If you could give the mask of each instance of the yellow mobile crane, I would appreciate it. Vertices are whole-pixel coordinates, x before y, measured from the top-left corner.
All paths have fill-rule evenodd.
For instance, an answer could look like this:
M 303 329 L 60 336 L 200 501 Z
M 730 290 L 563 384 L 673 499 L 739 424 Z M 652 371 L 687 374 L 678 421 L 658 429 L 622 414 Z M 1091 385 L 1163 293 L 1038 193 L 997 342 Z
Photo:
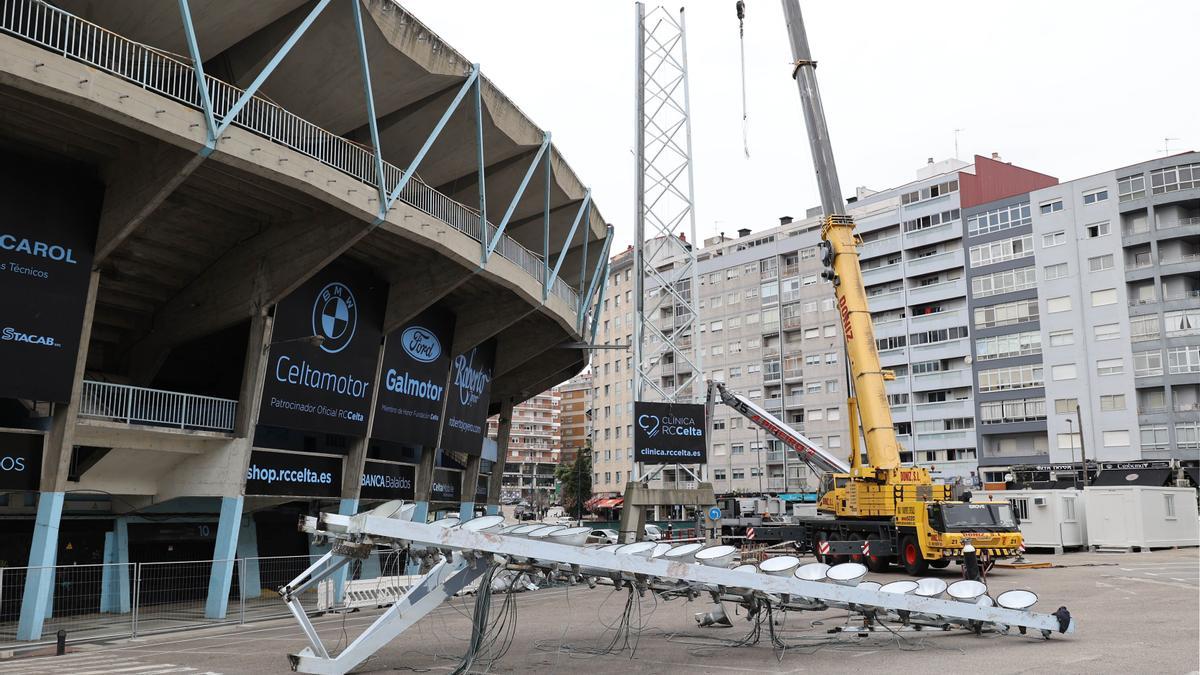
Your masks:
M 822 276 L 833 284 L 847 351 L 850 388 L 848 404 L 851 435 L 850 473 L 825 475 L 819 510 L 827 514 L 819 532 L 806 525 L 812 536 L 814 552 L 836 561 L 854 553 L 861 542 L 869 545 L 866 560 L 872 568 L 883 569 L 895 556 L 910 574 L 919 574 L 929 565 L 943 567 L 960 556 L 968 540 L 985 559 L 1017 555 L 1022 540 L 1009 503 L 953 501 L 950 486 L 932 480 L 926 468 L 903 466 L 884 383 L 895 375 L 881 366 L 859 262 L 854 220 L 845 212 L 811 54 L 797 0 L 782 0 L 794 59 L 793 76 L 798 85 L 824 214 L 821 248 Z M 860 460 L 859 422 L 868 462 Z

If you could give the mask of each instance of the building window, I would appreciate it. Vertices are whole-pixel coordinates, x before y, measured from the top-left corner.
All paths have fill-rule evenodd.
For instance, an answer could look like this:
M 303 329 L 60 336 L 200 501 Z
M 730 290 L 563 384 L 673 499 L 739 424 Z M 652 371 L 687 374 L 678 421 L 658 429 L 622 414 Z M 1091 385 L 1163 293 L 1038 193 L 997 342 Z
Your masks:
M 1072 307 L 1071 296 L 1060 296 L 1062 297 L 1050 298 L 1047 302 L 1047 310 L 1050 314 L 1066 312 L 1070 311 Z
M 925 187 L 918 190 L 907 193 L 901 194 L 901 203 L 905 205 L 940 197 L 955 192 L 959 189 L 957 180 L 951 180 L 949 181 Z
M 978 371 L 978 389 L 982 392 L 1009 390 L 1044 386 L 1042 366 L 1036 365 L 1025 365 Z
M 1083 202 L 1086 206 L 1108 200 L 1108 193 L 1107 189 L 1101 189 L 1082 194 Z
M 1096 238 L 1106 236 L 1110 233 L 1110 224 L 1107 222 L 1102 222 L 1087 226 L 1086 230 L 1088 238 Z
M 1032 256 L 1033 252 L 1032 235 L 1025 235 L 969 247 L 969 256 L 972 267 L 980 267 L 995 263 Z
M 1200 372 L 1200 345 L 1193 346 L 1173 347 L 1168 349 L 1168 371 L 1170 374 L 1193 373 Z
M 1164 494 L 1164 514 L 1166 519 L 1176 519 L 1176 514 L 1174 500 L 1175 495 L 1171 494 Z
M 1065 231 L 1056 231 L 1058 232 L 1047 233 L 1042 235 L 1042 244 L 1043 248 L 1051 248 L 1066 243 L 1066 236 Z
M 1135 352 L 1133 355 L 1135 377 L 1160 376 L 1163 374 L 1163 364 L 1162 353 L 1159 351 L 1149 351 L 1147 352 Z
M 1158 314 L 1132 318 L 1130 322 L 1131 330 L 1131 342 L 1139 342 L 1158 339 L 1160 336 L 1160 326 Z M 1172 313 L 1168 313 L 1163 317 L 1168 319 L 1168 335 L 1172 334 L 1169 328 L 1171 324 L 1170 319 Z
M 1019 521 L 1029 521 L 1028 510 L 1028 498 L 1013 498 L 1009 500 L 1015 515 Z
M 1150 448 L 1163 448 L 1169 446 L 1169 431 L 1167 425 L 1152 425 L 1140 427 L 1140 443 L 1143 449 Z
M 1117 292 L 1115 288 L 1112 289 L 1104 289 L 1091 292 L 1091 306 L 1094 307 L 1113 305 L 1117 303 Z
M 1042 420 L 1046 419 L 1045 398 L 1031 398 L 983 402 L 980 406 L 980 418 L 982 424 L 994 424 Z
M 1111 269 L 1114 265 L 1114 256 L 1110 254 L 1089 258 L 1089 268 L 1091 272 L 1096 272 Z
M 1073 450 L 1081 448 L 1081 434 L 1077 432 L 1075 433 L 1061 433 L 1057 434 L 1057 447 L 1061 450 Z
M 1058 212 L 1063 210 L 1063 201 L 1060 199 L 1042 203 L 1039 206 L 1040 213 L 1044 215 Z
M 1073 330 L 1068 329 L 1066 330 L 1051 331 L 1049 334 L 1049 339 L 1050 345 L 1054 347 L 1063 346 L 1068 346 L 1074 344 Z
M 1002 207 L 971 216 L 967 218 L 968 236 L 976 236 L 1031 224 L 1030 202 L 1024 202 L 1010 206 Z
M 1120 329 L 1119 324 L 1103 324 L 1094 326 L 1094 336 L 1097 341 L 1104 341 L 1118 339 L 1120 338 Z
M 1119 358 L 1115 359 L 1103 359 L 1097 361 L 1097 373 L 1099 376 L 1114 375 L 1123 373 L 1123 360 Z
M 1100 395 L 1100 404 L 1101 410 L 1107 412 L 1125 410 L 1125 394 L 1115 394 L 1113 395 Z
M 1076 379 L 1077 375 L 1077 371 L 1076 364 L 1062 364 L 1052 366 L 1051 370 L 1052 376 L 1052 380 L 1056 381 L 1071 380 Z
M 974 321 L 976 329 L 1009 325 L 1037 321 L 1039 317 L 1037 300 L 1023 300 L 1008 303 L 979 307 L 974 310 Z
M 1033 288 L 1037 285 L 1035 270 L 1032 266 L 997 272 L 972 278 L 972 297 L 979 298 Z
M 1048 265 L 1044 267 L 1044 276 L 1047 281 L 1067 277 L 1069 273 L 1068 264 L 1066 263 L 1056 263 L 1058 264 Z
M 1179 449 L 1193 449 L 1200 448 L 1200 423 L 1193 422 L 1191 423 L 1179 423 L 1175 425 L 1176 437 L 1176 442 Z
M 1118 188 L 1119 202 L 1124 202 L 1145 197 L 1145 180 L 1142 174 L 1123 177 L 1118 179 Z
M 744 469 L 732 469 L 732 478 L 735 480 L 742 480 L 745 476 Z
M 1200 187 L 1200 163 L 1189 164 L 1155 170 L 1151 172 L 1151 186 L 1153 194 L 1162 194 L 1175 191 Z
M 1055 413 L 1059 415 L 1065 415 L 1075 413 L 1078 402 L 1076 398 L 1067 398 L 1063 399 L 1055 399 Z
M 1017 333 L 976 339 L 976 357 L 981 360 L 986 360 L 1038 354 L 1042 353 L 1041 344 L 1041 334 L 1037 331 L 1028 331 Z
M 731 454 L 736 455 L 744 454 L 745 445 L 741 443 L 737 443 L 735 444 L 731 444 Z

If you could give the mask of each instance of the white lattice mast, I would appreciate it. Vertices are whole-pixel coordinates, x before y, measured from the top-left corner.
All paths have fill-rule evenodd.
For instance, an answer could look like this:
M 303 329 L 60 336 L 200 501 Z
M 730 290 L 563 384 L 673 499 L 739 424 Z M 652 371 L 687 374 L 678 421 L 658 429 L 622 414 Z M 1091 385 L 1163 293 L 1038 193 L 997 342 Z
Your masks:
M 691 157 L 691 132 L 684 14 L 682 8 L 677 16 L 658 5 L 647 12 L 643 3 L 636 3 L 635 216 L 635 258 L 634 269 L 637 310 L 634 341 L 636 399 L 681 402 L 699 401 L 704 394 L 700 354 L 697 268 L 695 250 L 696 238 Z M 663 272 L 658 268 L 669 260 L 675 263 Z

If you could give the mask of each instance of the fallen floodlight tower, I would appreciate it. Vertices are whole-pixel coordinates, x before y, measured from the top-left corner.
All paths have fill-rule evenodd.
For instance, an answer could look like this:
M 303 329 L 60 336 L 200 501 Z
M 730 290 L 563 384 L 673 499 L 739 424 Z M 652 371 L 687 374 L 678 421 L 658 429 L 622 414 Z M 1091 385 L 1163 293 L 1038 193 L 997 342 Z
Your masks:
M 1007 631 L 1008 627 L 1033 628 L 1047 638 L 1053 632 L 1073 633 L 1076 625 L 1064 608 L 1052 615 L 976 604 L 965 597 L 953 600 L 915 595 L 916 583 L 898 593 L 827 582 L 823 571 L 818 581 L 815 567 L 805 566 L 789 577 L 760 574 L 694 563 L 695 550 L 671 557 L 681 546 L 656 559 L 648 556 L 654 549 L 621 552 L 622 544 L 597 549 L 558 543 L 551 540 L 498 534 L 499 530 L 477 532 L 464 526 L 452 527 L 410 522 L 369 512 L 351 516 L 331 514 L 303 518 L 301 530 L 334 541 L 333 549 L 279 591 L 311 644 L 290 658 L 293 669 L 305 673 L 342 675 L 361 663 L 453 595 L 499 565 L 507 569 L 525 569 L 576 581 L 587 576 L 589 584 L 599 581 L 667 597 L 696 597 L 701 593 L 748 605 L 767 604 L 783 610 L 847 607 L 871 621 L 875 613 L 935 616 L 948 623 Z M 342 651 L 332 656 L 324 646 L 300 604 L 301 593 L 354 559 L 365 557 L 377 543 L 422 552 L 430 568 L 426 575 Z

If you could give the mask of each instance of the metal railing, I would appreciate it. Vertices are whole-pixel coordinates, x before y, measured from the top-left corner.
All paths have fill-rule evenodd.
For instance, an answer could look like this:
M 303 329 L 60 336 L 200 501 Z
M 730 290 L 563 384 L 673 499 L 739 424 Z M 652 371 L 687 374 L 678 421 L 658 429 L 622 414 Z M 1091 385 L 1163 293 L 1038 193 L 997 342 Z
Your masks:
M 81 394 L 79 416 L 99 420 L 187 429 L 230 431 L 234 429 L 237 405 L 236 400 L 131 386 L 113 383 L 84 380 Z
M 22 647 L 54 641 L 57 631 L 66 630 L 72 642 L 104 640 L 222 624 L 241 624 L 291 615 L 275 590 L 296 577 L 320 556 L 302 555 L 246 558 L 218 561 L 211 560 L 0 568 L 0 648 Z M 26 580 L 30 574 L 50 574 L 52 587 L 50 608 L 38 640 L 18 640 L 18 629 Z M 351 565 L 347 578 L 360 580 L 402 574 L 405 560 L 399 555 L 376 551 L 366 560 Z M 208 591 L 213 564 L 232 565 L 233 578 L 223 617 L 207 616 Z M 309 614 L 341 607 L 340 599 L 319 596 L 333 589 L 314 587 L 301 596 L 301 604 Z
M 0 0 L 0 32 L 9 34 L 131 82 L 197 110 L 203 109 L 191 60 L 128 39 L 39 0 Z M 373 149 L 329 132 L 256 94 L 237 115 L 232 124 L 290 148 L 358 180 L 372 188 L 378 185 Z M 438 219 L 478 241 L 482 239 L 479 213 L 430 187 L 414 175 L 401 192 L 398 199 Z M 538 281 L 544 283 L 545 267 L 542 258 L 505 235 L 495 250 L 503 257 L 517 264 Z M 244 90 L 206 74 L 214 118 L 221 121 L 243 95 Z M 579 296 L 562 278 L 556 278 L 550 292 L 567 302 L 571 310 L 578 310 Z M 405 172 L 397 166 L 383 162 L 384 185 L 389 193 L 399 184 Z M 496 227 L 488 223 L 488 236 L 494 236 Z

